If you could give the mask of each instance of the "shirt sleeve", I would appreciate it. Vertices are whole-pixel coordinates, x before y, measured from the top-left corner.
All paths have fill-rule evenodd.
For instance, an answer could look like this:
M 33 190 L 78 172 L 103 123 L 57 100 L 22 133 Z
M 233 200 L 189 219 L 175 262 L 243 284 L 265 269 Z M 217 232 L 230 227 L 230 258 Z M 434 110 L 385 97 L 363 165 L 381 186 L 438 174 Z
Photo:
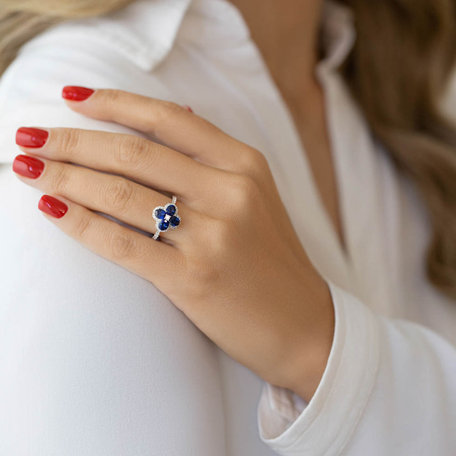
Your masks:
M 379 316 L 353 296 L 333 284 L 329 284 L 335 312 L 335 329 L 333 343 L 325 370 L 317 389 L 308 404 L 289 390 L 265 383 L 259 400 L 257 417 L 261 440 L 279 454 L 285 456 L 299 455 L 326 456 L 333 455 L 362 456 L 437 454 L 441 456 L 456 455 L 456 348 L 439 335 L 423 326 L 407 321 Z

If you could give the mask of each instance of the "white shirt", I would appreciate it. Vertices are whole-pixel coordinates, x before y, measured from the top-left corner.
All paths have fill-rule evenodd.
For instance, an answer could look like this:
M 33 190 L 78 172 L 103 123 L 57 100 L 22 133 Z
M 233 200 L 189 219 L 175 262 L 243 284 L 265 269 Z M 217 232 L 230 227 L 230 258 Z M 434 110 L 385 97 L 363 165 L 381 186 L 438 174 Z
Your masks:
M 28 43 L 0 81 L 0 223 L 2 260 L 0 271 L 0 455 L 237 455 L 375 455 L 456 454 L 456 305 L 429 284 L 424 271 L 424 253 L 430 234 L 426 213 L 411 184 L 395 170 L 387 154 L 374 139 L 336 69 L 351 49 L 355 36 L 350 10 L 329 3 L 323 17 L 327 55 L 316 71 L 324 89 L 328 123 L 348 254 L 344 253 L 317 192 L 305 154 L 288 109 L 275 86 L 239 12 L 226 0 L 141 0 L 107 17 L 72 21 L 55 27 Z M 267 156 L 280 193 L 304 247 L 318 270 L 330 283 L 336 318 L 333 346 L 321 382 L 309 404 L 287 390 L 267 384 L 220 351 L 182 315 L 153 285 L 85 249 L 46 221 L 35 207 L 41 193 L 15 179 L 10 164 L 18 151 L 13 142 L 17 126 L 64 126 L 134 133 L 127 128 L 85 118 L 67 109 L 60 98 L 61 87 L 66 84 L 119 88 L 188 105 L 233 136 L 261 150 Z M 453 118 L 456 89 L 454 82 L 442 103 Z

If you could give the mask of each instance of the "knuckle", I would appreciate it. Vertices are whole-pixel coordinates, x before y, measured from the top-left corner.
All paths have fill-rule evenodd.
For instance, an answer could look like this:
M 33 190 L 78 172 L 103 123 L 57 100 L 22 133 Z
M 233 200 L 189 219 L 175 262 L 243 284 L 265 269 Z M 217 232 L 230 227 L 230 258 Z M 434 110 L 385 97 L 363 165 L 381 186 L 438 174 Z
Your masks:
M 226 251 L 228 231 L 228 224 L 220 220 L 207 218 L 204 223 L 200 235 L 195 243 L 195 248 L 189 251 L 186 257 L 186 279 L 185 281 L 188 293 L 194 297 L 201 298 L 211 292 L 220 280 L 222 276 L 221 266 L 226 260 Z M 200 245 L 204 245 L 204 249 L 199 248 Z
M 112 182 L 111 181 L 104 191 L 104 202 L 107 208 L 117 213 L 123 213 L 127 209 L 128 205 L 131 200 L 134 191 L 132 182 L 122 178 L 114 178 Z
M 180 114 L 185 111 L 185 108 L 174 102 L 168 101 L 163 101 L 161 104 L 161 108 L 157 111 L 158 117 L 158 122 L 167 122 L 173 119 L 176 115 Z
M 264 154 L 258 150 L 256 149 L 250 149 L 249 157 L 249 161 L 254 167 L 256 169 L 261 168 L 259 169 L 269 168 L 269 165 L 267 160 Z
M 235 246 L 236 240 L 235 241 L 237 231 L 236 222 L 231 219 L 218 219 L 209 224 L 206 229 L 204 242 L 208 257 L 213 265 L 223 265 L 227 257 Z
M 219 253 L 222 257 L 226 250 L 233 232 L 233 228 L 231 219 L 227 220 L 215 220 L 209 225 L 210 231 L 207 235 L 210 250 L 212 251 L 212 255 L 215 259 Z
M 78 149 L 80 142 L 80 131 L 77 129 L 64 129 L 61 131 L 61 135 L 59 143 L 59 148 L 69 154 L 73 151 Z
M 127 136 L 122 136 L 117 139 L 116 150 L 116 159 L 121 168 L 127 167 L 132 168 L 143 167 L 147 154 L 149 151 L 149 146 L 148 141 L 142 138 L 131 135 L 125 135 Z
M 117 260 L 121 260 L 131 258 L 135 256 L 136 248 L 136 244 L 133 238 L 123 233 L 113 232 L 110 237 L 110 248 L 113 258 Z
M 245 173 L 253 176 L 262 175 L 269 169 L 269 165 L 266 158 L 263 153 L 262 153 L 256 149 L 250 147 L 242 154 L 242 168 Z
M 151 120 L 149 123 L 149 131 L 153 136 L 157 138 L 161 138 L 163 130 L 167 129 L 175 122 L 176 116 L 183 112 L 186 112 L 185 108 L 176 103 L 169 101 L 161 101 L 157 104 L 150 105 L 149 117 Z
M 260 189 L 255 179 L 249 175 L 235 175 L 231 183 L 229 193 L 230 191 L 230 199 L 232 207 L 236 210 L 243 210 L 250 209 L 254 205 L 260 193 Z
M 179 114 L 185 112 L 185 108 L 184 108 L 180 105 L 177 103 L 170 101 L 164 101 L 162 106 L 163 110 L 166 115 L 172 115 Z
M 202 236 L 195 240 L 195 248 L 189 251 L 186 257 L 186 292 L 194 298 L 199 299 L 208 297 L 223 279 L 225 274 L 224 267 L 226 263 L 227 254 L 234 248 L 239 248 L 236 244 L 236 238 L 234 234 L 236 232 L 235 225 L 232 221 L 225 221 L 218 219 L 207 219 L 204 224 L 200 234 Z M 199 248 L 204 244 L 204 249 Z
M 202 298 L 210 292 L 211 288 L 213 289 L 215 283 L 217 282 L 220 275 L 218 269 L 214 266 L 212 262 L 205 257 L 195 257 L 187 262 L 187 272 L 186 276 L 187 292 L 194 297 Z
M 49 184 L 53 192 L 60 193 L 64 193 L 68 185 L 69 178 L 69 174 L 68 170 L 67 165 L 61 164 L 54 164 L 55 167 L 51 176 Z
M 74 228 L 74 233 L 77 239 L 82 240 L 87 238 L 88 236 L 93 219 L 91 216 L 84 216 L 79 218 Z
M 102 90 L 103 100 L 105 104 L 108 108 L 113 107 L 118 103 L 120 96 L 120 91 L 115 89 L 106 89 Z

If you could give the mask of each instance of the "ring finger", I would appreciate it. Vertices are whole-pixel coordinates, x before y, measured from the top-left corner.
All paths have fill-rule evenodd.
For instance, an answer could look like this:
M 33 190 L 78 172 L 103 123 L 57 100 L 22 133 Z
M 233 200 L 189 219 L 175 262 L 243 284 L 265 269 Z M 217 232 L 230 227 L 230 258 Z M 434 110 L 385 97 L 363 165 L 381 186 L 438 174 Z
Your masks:
M 13 169 L 22 181 L 45 192 L 62 196 L 90 209 L 110 215 L 127 224 L 153 234 L 156 230 L 156 222 L 152 216 L 153 209 L 158 206 L 165 206 L 172 201 L 168 196 L 122 177 L 103 173 L 79 166 L 43 159 L 21 154 L 16 157 L 13 164 Z M 186 224 L 186 229 L 177 233 L 171 228 L 159 234 L 169 240 L 178 247 L 183 242 L 191 229 L 192 210 L 182 203 L 177 202 L 178 214 L 181 221 Z

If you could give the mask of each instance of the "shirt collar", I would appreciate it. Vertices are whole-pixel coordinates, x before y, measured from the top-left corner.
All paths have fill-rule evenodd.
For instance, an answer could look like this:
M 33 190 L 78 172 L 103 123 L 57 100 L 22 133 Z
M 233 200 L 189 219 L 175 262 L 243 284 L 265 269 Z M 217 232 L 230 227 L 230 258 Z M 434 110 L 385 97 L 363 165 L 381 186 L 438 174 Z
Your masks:
M 182 20 L 192 0 L 137 0 L 122 9 L 101 17 L 91 18 L 73 22 L 73 24 L 91 27 L 92 32 L 96 29 L 97 39 L 107 42 L 110 46 L 114 46 L 119 53 L 145 71 L 149 71 L 158 64 L 167 56 L 173 45 Z
M 244 37 L 248 37 L 247 28 L 241 15 L 234 6 L 226 0 L 137 0 L 123 9 L 102 17 L 83 20 L 85 26 L 94 26 L 99 33 L 99 38 L 115 45 L 118 52 L 145 71 L 149 71 L 163 60 L 172 48 L 184 16 L 192 3 L 196 3 L 201 8 L 210 8 L 212 17 L 219 9 L 221 22 L 237 22 L 237 24 L 230 23 L 231 30 L 238 30 Z M 324 5 L 322 21 L 322 34 L 325 57 L 319 64 L 319 71 L 325 71 L 337 69 L 347 56 L 353 46 L 355 34 L 351 9 L 332 0 L 326 0 Z M 226 14 L 229 8 L 233 8 L 233 14 Z
M 325 54 L 324 58 L 319 64 L 319 71 L 325 71 L 336 70 L 345 60 L 352 49 L 355 41 L 356 35 L 354 24 L 353 13 L 350 8 L 335 1 L 330 0 L 326 0 L 324 4 L 322 22 L 322 43 Z

